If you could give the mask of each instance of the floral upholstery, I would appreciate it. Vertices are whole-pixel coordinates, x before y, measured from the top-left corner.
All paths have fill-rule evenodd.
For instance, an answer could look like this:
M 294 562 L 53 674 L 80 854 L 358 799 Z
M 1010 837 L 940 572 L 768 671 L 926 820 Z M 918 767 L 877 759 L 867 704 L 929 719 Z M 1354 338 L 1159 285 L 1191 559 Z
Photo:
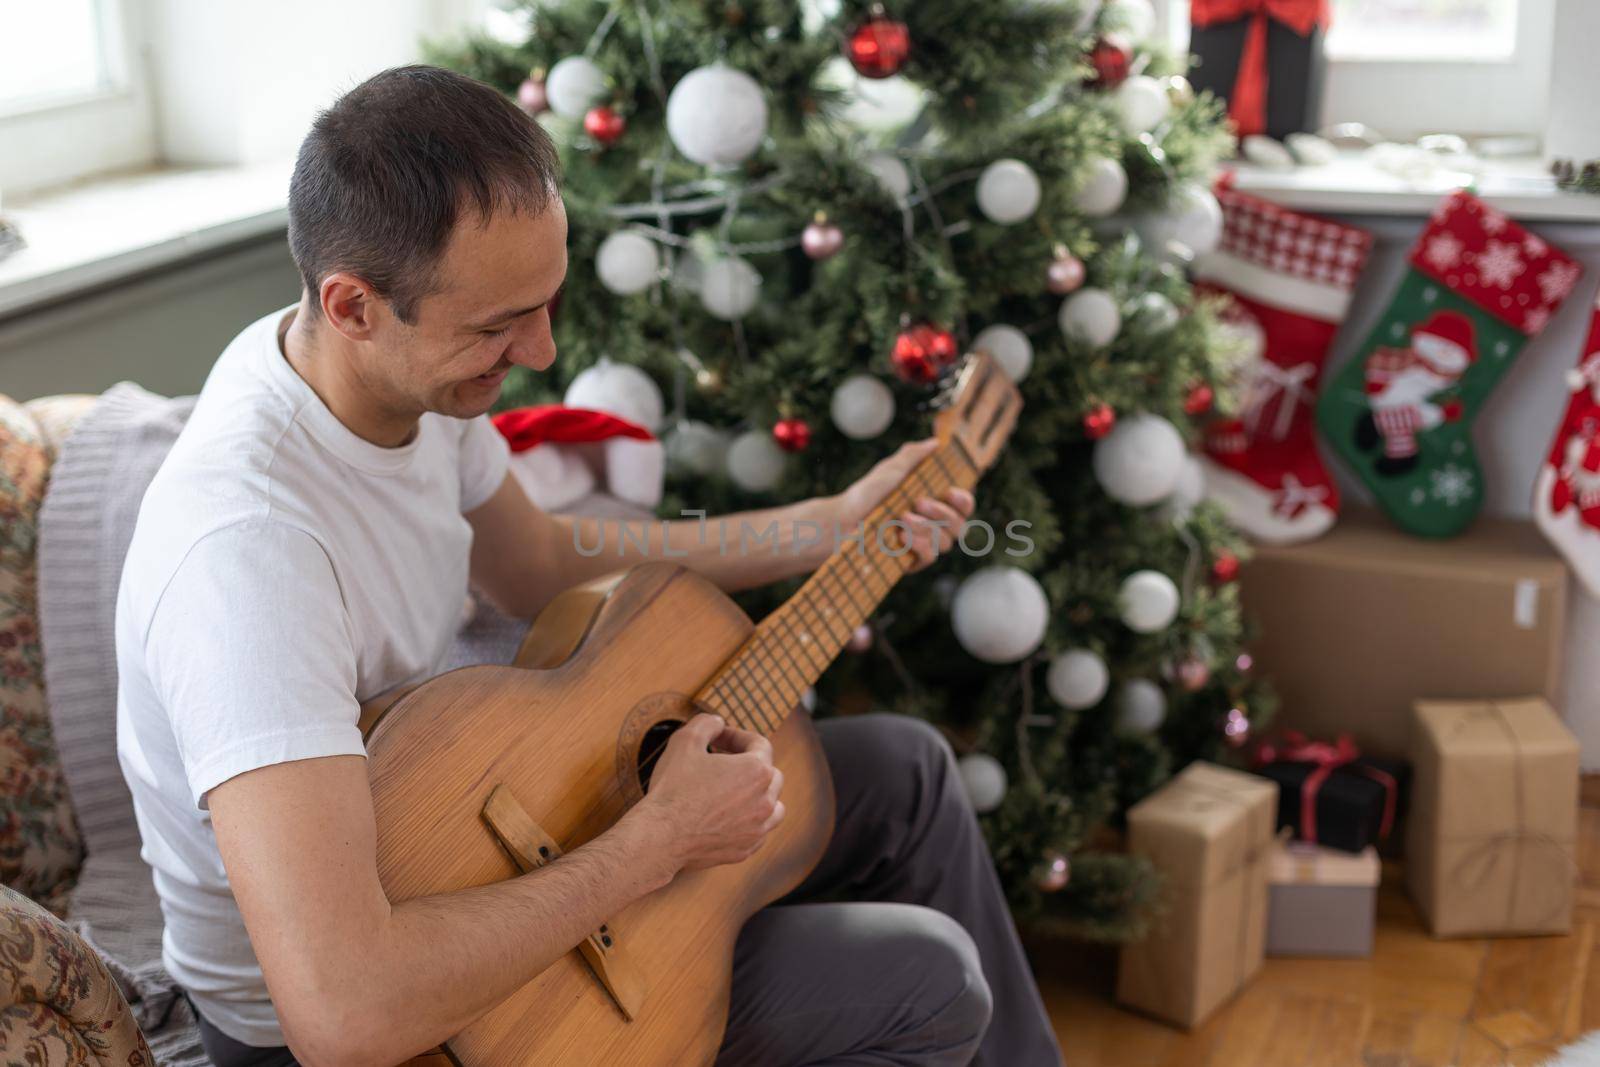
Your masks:
M 82 842 L 52 738 L 44 693 L 36 591 L 37 515 L 43 497 L 53 450 L 36 419 L 22 406 L 0 395 L 0 882 L 62 914 L 83 855 Z
M 16 892 L 0 886 L 0 1057 L 7 1067 L 58 1067 L 92 1065 L 124 1067 L 153 1067 L 155 1061 L 118 986 L 98 955 L 53 915 Z

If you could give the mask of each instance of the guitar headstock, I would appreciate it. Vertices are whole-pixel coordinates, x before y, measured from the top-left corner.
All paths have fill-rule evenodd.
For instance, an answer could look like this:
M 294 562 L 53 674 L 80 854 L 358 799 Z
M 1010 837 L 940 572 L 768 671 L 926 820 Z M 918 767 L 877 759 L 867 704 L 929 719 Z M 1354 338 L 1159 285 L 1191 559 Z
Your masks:
M 1022 407 L 1021 394 L 990 353 L 979 351 L 967 355 L 942 400 L 944 408 L 934 419 L 935 434 L 942 443 L 959 447 L 979 472 L 985 471 L 994 463 L 1014 428 Z

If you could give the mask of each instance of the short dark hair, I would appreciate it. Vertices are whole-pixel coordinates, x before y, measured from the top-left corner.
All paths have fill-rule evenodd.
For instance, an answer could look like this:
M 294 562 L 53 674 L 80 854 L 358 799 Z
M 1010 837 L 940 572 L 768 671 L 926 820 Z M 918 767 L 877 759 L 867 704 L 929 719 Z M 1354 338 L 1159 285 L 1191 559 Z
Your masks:
M 384 70 L 351 89 L 318 116 L 299 150 L 288 197 L 289 247 L 309 292 L 316 293 L 323 278 L 336 271 L 354 272 L 391 303 L 401 321 L 414 323 L 417 302 L 434 290 L 436 266 L 461 211 L 470 205 L 485 222 L 501 208 L 540 214 L 559 193 L 560 165 L 556 147 L 537 123 L 497 90 L 465 75 L 430 66 L 414 65 Z

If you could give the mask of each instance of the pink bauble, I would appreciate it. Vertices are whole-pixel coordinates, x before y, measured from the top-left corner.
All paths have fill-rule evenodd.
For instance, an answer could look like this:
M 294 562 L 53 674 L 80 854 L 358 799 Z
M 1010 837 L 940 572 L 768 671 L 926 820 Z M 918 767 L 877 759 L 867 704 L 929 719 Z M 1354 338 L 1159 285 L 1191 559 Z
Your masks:
M 813 260 L 824 260 L 834 255 L 842 248 L 844 237 L 842 230 L 828 221 L 825 215 L 819 212 L 814 221 L 807 225 L 801 234 L 801 246 L 805 254 Z
M 1082 261 L 1069 253 L 1065 253 L 1053 260 L 1047 271 L 1047 285 L 1051 293 L 1059 295 L 1069 294 L 1081 287 L 1086 278 L 1086 269 Z
M 874 632 L 870 626 L 864 624 L 855 628 L 847 640 L 847 650 L 856 653 L 863 653 L 871 648 L 874 640 Z
M 1210 678 L 1210 669 L 1204 660 L 1197 658 L 1187 658 L 1178 663 L 1175 672 L 1177 680 L 1183 689 L 1190 692 L 1195 692 L 1203 688 L 1208 682 Z
M 1229 709 L 1223 724 L 1224 739 L 1229 746 L 1235 748 L 1242 748 L 1248 743 L 1250 735 L 1251 725 L 1247 716 L 1240 708 L 1235 707 Z
M 550 110 L 544 80 L 530 77 L 522 82 L 518 88 L 517 99 L 519 106 L 531 116 Z

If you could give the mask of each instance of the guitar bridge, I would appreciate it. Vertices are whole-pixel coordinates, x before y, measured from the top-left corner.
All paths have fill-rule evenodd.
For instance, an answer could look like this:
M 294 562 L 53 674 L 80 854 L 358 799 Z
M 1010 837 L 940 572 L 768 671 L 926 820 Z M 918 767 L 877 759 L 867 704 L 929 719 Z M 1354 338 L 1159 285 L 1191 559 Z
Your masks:
M 491 791 L 482 812 L 485 821 L 521 872 L 528 873 L 559 858 L 563 853 L 556 841 L 535 822 L 504 784 L 499 784 Z M 625 950 L 623 941 L 610 923 L 604 923 L 576 947 L 627 1020 L 635 1020 L 645 997 L 644 983 Z

